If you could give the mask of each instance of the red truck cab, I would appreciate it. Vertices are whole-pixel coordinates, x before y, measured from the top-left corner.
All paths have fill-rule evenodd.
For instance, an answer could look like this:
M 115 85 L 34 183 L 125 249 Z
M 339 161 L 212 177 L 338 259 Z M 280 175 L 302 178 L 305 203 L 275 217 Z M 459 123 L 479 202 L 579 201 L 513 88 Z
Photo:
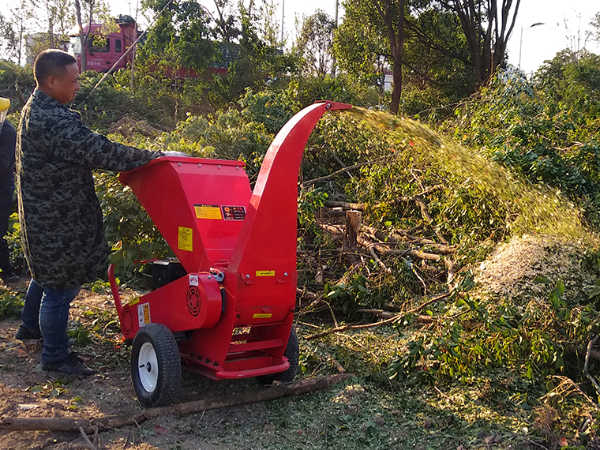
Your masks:
M 85 50 L 87 58 L 87 70 L 92 70 L 98 72 L 106 72 L 121 58 L 123 54 L 135 41 L 137 37 L 137 33 L 135 21 L 131 20 L 124 20 L 120 18 L 117 22 L 119 29 L 117 32 L 103 33 L 102 24 L 93 24 L 84 26 L 83 31 L 88 37 Z M 81 72 L 81 60 L 82 50 L 79 35 L 73 35 L 70 41 L 70 51 L 77 59 Z M 115 69 L 121 69 L 131 62 L 132 53 L 129 53 L 119 64 Z M 97 45 L 101 43 L 105 45 Z

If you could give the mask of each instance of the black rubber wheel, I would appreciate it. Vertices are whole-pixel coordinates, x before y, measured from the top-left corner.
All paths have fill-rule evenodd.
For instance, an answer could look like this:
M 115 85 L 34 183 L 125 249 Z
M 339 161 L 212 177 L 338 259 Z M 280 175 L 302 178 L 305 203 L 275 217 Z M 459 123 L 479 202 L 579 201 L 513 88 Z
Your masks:
M 282 372 L 258 377 L 259 382 L 265 385 L 271 384 L 275 381 L 286 382 L 291 382 L 295 378 L 299 365 L 299 347 L 298 338 L 295 329 L 292 328 L 284 354 L 284 356 L 288 358 L 290 365 L 288 369 Z
M 151 323 L 139 329 L 133 341 L 131 357 L 131 375 L 134 389 L 140 403 L 145 407 L 163 406 L 174 402 L 179 390 L 181 382 L 181 362 L 177 343 L 171 331 L 163 324 Z

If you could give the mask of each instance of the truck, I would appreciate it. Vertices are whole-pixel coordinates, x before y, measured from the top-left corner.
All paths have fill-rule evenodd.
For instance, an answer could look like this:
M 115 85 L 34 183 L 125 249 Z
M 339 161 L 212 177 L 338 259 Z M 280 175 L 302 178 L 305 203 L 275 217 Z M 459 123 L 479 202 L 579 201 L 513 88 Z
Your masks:
M 94 23 L 83 26 L 83 32 L 88 38 L 86 44 L 86 48 L 82 49 L 80 39 L 78 35 L 71 35 L 69 52 L 77 58 L 80 69 L 81 70 L 82 51 L 86 51 L 87 69 L 102 73 L 108 71 L 121 57 L 126 50 L 136 41 L 138 34 L 136 23 L 134 19 L 129 16 L 124 16 L 122 14 L 116 22 L 120 30 L 106 34 L 102 32 L 103 25 Z M 122 69 L 132 62 L 133 55 L 131 51 L 119 64 L 115 69 Z M 103 43 L 103 46 L 98 45 L 99 41 Z M 100 37 L 103 39 L 95 39 L 95 37 Z
M 83 27 L 83 31 L 88 37 L 85 50 L 87 59 L 87 69 L 102 73 L 108 72 L 119 60 L 127 50 L 136 40 L 140 34 L 135 21 L 131 16 L 121 15 L 114 21 L 120 29 L 109 33 L 103 33 L 103 24 L 92 23 Z M 225 75 L 228 71 L 229 63 L 237 57 L 239 52 L 238 45 L 230 44 L 226 46 L 222 45 L 221 52 L 223 56 L 222 60 L 214 63 L 207 71 L 211 74 Z M 166 77 L 174 79 L 197 78 L 200 74 L 196 70 L 182 67 L 176 68 L 160 66 L 160 70 Z M 70 39 L 69 52 L 76 57 L 81 71 L 82 50 L 79 35 L 72 35 Z M 133 58 L 133 52 L 129 52 L 114 69 L 119 70 L 131 65 Z M 157 66 L 152 66 L 151 71 L 158 71 Z

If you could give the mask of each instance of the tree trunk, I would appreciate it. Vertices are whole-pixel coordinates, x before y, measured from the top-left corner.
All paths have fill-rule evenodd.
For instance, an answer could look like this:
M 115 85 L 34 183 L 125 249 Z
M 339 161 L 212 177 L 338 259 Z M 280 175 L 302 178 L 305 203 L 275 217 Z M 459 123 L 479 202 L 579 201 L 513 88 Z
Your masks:
M 498 5 L 498 0 L 441 0 L 440 3 L 447 9 L 454 12 L 460 20 L 462 29 L 471 55 L 471 61 L 476 82 L 478 86 L 486 82 L 496 71 L 497 67 L 503 64 L 506 56 L 506 45 L 513 31 L 521 0 L 501 0 L 500 9 Z
M 131 425 L 138 425 L 147 420 L 151 420 L 162 415 L 181 415 L 202 412 L 207 410 L 238 406 L 271 400 L 285 396 L 294 396 L 325 389 L 334 384 L 342 382 L 352 376 L 351 374 L 341 374 L 300 380 L 293 383 L 276 385 L 255 391 L 205 400 L 200 400 L 169 406 L 134 411 L 118 416 L 109 416 L 98 418 L 83 418 L 77 419 L 64 417 L 44 418 L 21 418 L 4 416 L 0 418 L 0 430 L 16 431 L 37 430 L 62 431 L 78 431 L 81 426 L 86 433 L 92 433 L 95 429 L 99 431 Z
M 346 220 L 345 233 L 344 237 L 343 246 L 345 251 L 355 251 L 357 246 L 357 239 L 358 235 L 362 222 L 362 213 L 359 211 L 346 211 Z
M 402 87 L 402 75 L 404 47 L 404 20 L 405 0 L 372 0 L 375 7 L 380 17 L 385 24 L 392 54 L 392 65 L 393 83 L 392 96 L 390 106 L 390 112 L 398 115 L 401 101 Z M 395 19 L 392 9 L 392 1 L 397 2 L 397 16 Z
M 86 38 L 83 29 L 80 0 L 74 0 L 76 11 L 76 16 L 78 27 L 78 31 L 80 43 L 81 57 L 81 62 L 80 60 L 81 68 L 81 72 L 85 72 L 87 69 L 87 57 Z
M 401 98 L 402 92 L 402 59 L 400 56 L 400 60 L 394 57 L 393 70 L 393 84 L 390 107 L 390 113 L 397 115 L 403 113 L 400 109 Z

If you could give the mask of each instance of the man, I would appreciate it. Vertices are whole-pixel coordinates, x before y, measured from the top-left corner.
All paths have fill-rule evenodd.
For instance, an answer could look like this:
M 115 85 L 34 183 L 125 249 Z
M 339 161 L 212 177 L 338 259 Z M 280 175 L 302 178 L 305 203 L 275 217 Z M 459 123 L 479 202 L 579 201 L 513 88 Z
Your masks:
M 14 191 L 15 154 L 16 136 L 16 131 L 10 123 L 5 120 L 10 106 L 10 100 L 0 97 L 0 270 L 1 268 L 0 277 L 5 283 L 13 283 L 19 280 L 10 262 L 10 253 L 5 236 L 8 230 L 9 218 L 12 212 Z
M 106 269 L 109 250 L 103 233 L 102 212 L 94 190 L 93 169 L 124 171 L 136 168 L 162 155 L 112 142 L 105 137 L 93 132 L 83 124 L 78 113 L 67 108 L 79 89 L 79 72 L 76 58 L 61 50 L 46 50 L 39 55 L 33 65 L 37 87 L 23 109 L 18 133 L 16 163 L 18 204 L 24 253 L 33 278 L 26 295 L 21 324 L 16 335 L 17 340 L 43 338 L 42 369 L 84 376 L 94 374 L 75 353 L 68 352 L 67 326 L 70 303 L 78 293 L 82 284 L 96 279 Z

